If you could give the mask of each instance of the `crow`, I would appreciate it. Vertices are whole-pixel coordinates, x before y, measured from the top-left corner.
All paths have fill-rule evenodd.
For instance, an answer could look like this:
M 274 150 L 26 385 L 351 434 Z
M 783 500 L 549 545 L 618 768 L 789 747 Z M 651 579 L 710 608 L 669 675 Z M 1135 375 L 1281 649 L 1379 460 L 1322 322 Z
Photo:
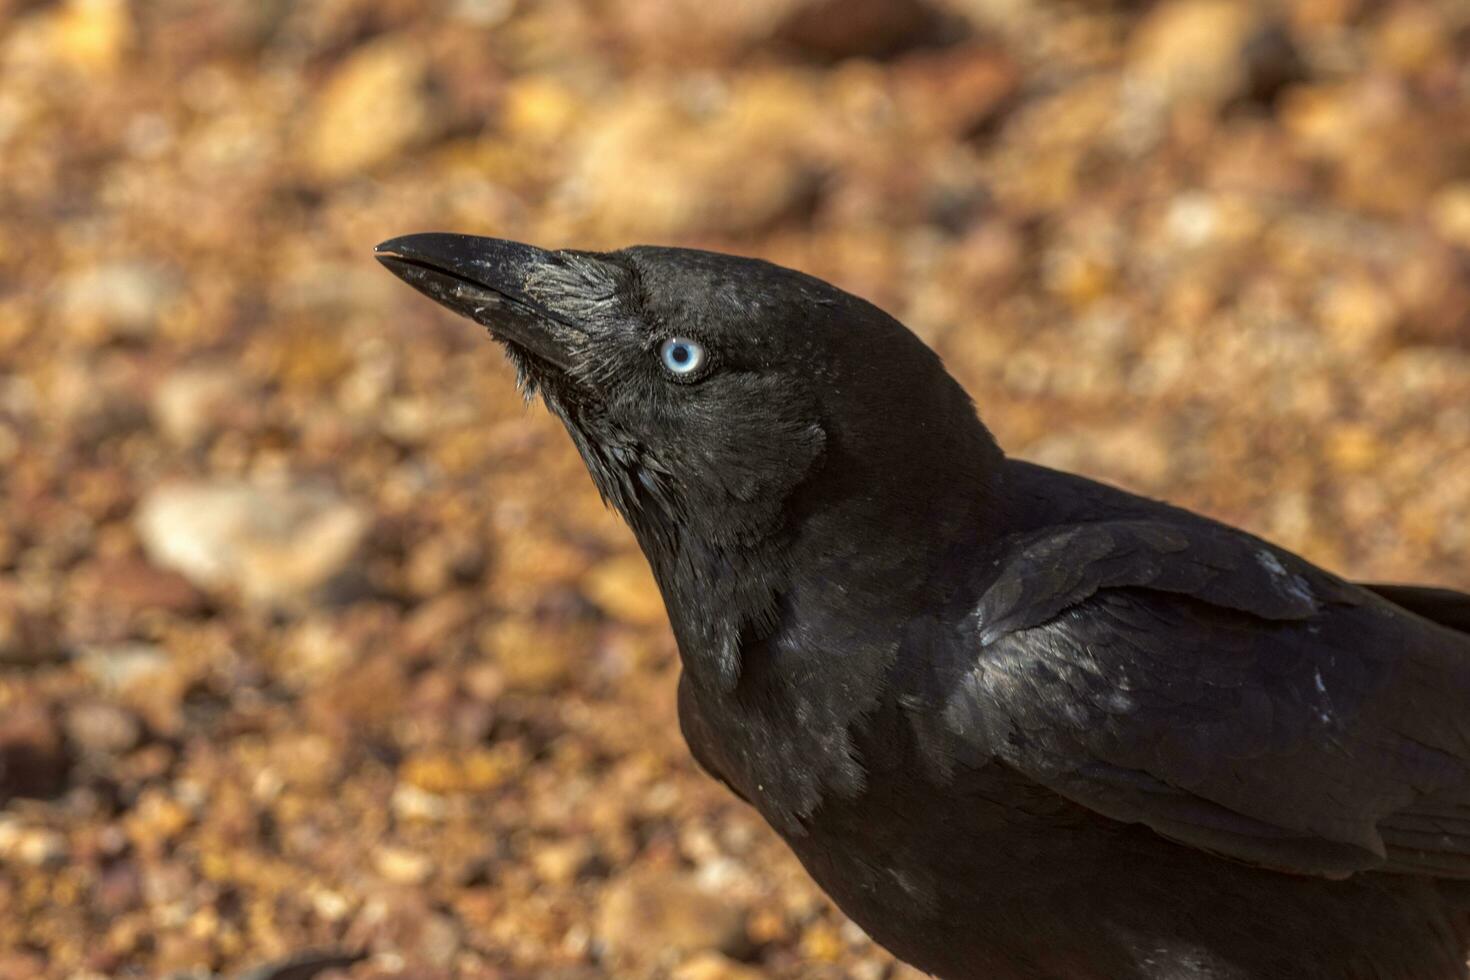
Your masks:
M 657 579 L 680 652 L 679 712 L 682 732 L 698 763 L 759 811 L 841 909 L 898 958 L 942 978 L 1465 978 L 1470 871 L 1470 596 L 1442 589 L 1353 584 L 1255 536 L 1176 507 L 1005 456 L 935 352 L 879 308 L 810 276 L 758 260 L 696 250 L 640 246 L 614 252 L 550 251 L 504 240 L 421 233 L 381 243 L 376 258 L 413 288 L 485 326 L 504 345 L 524 387 L 563 422 L 602 496 L 627 520 Z

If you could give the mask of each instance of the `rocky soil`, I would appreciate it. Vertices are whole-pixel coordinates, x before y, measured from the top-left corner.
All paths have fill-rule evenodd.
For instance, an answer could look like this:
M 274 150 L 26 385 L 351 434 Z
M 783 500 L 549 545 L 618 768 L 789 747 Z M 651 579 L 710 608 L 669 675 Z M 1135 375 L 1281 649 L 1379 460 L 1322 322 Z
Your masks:
M 1351 575 L 1470 586 L 1470 7 L 1461 0 L 1077 0 L 637 0 L 263 0 L 0 0 L 0 977 L 344 977 L 886 978 L 905 974 L 834 911 L 755 815 L 697 772 L 678 738 L 673 706 L 677 659 L 656 591 L 627 531 L 601 507 L 567 440 L 542 410 L 525 408 L 496 349 L 377 268 L 370 246 L 393 234 L 442 228 L 584 247 L 676 242 L 757 254 L 822 275 L 887 307 L 938 347 L 1009 451 L 1180 502 L 1247 526 Z

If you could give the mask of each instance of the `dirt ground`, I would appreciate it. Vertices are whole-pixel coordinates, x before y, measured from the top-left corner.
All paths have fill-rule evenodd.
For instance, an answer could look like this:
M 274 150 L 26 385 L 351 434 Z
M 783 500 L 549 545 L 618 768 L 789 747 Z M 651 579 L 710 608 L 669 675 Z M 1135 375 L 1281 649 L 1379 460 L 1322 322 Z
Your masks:
M 1353 576 L 1470 586 L 1470 5 L 1461 0 L 1207 0 L 1035 2 L 1024 0 L 262 0 L 0 0 L 0 977 L 287 976 L 290 958 L 302 978 L 334 963 L 354 977 L 882 978 L 906 975 L 831 907 L 759 818 L 694 769 L 674 721 L 677 655 L 645 563 L 552 420 L 517 397 L 511 371 L 477 327 L 444 314 L 375 265 L 372 244 L 407 231 L 457 230 L 580 248 L 674 242 L 756 254 L 821 275 L 888 308 L 940 350 L 1008 451 L 1206 510 Z

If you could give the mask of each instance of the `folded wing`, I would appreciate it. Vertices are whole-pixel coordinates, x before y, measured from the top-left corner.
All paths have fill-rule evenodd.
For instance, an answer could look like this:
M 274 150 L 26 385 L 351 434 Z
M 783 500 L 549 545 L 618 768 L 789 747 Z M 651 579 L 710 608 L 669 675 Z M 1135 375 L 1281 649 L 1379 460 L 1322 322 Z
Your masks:
M 973 749 L 1002 760 L 1055 791 L 1115 820 L 1145 824 L 1174 840 L 1251 863 L 1299 873 L 1339 876 L 1370 869 L 1470 878 L 1470 637 L 1424 619 L 1251 537 L 1207 522 L 1128 520 L 1057 527 L 1016 542 L 972 617 L 975 659 L 947 699 L 945 723 Z

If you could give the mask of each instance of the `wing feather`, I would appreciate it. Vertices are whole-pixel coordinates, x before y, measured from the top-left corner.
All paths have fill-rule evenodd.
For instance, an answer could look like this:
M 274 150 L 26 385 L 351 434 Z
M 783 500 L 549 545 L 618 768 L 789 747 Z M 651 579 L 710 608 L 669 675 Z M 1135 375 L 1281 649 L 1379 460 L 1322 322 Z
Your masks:
M 1470 634 L 1470 595 L 1449 589 L 1393 584 L 1364 584 L 1362 587 L 1415 614 L 1451 629 Z
M 1125 519 L 1052 529 L 1015 542 L 967 626 L 978 639 L 974 665 L 948 699 L 945 718 L 953 730 L 1049 788 L 1112 819 L 1146 824 L 1171 839 L 1259 865 L 1332 877 L 1369 869 L 1470 878 L 1470 639 L 1442 630 L 1255 538 L 1212 524 Z

